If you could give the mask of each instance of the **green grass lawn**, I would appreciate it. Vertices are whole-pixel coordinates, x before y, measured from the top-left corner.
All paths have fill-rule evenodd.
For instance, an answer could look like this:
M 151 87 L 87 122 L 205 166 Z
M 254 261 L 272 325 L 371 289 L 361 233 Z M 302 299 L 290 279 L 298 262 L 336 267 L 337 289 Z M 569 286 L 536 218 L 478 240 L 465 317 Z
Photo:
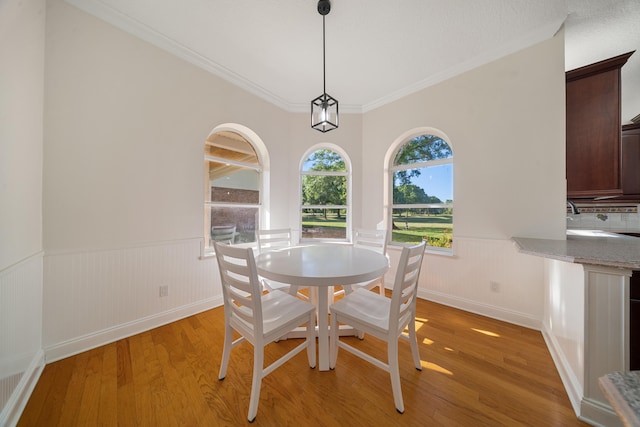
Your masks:
M 397 229 L 392 230 L 392 241 L 402 243 L 418 243 L 424 238 L 428 239 L 428 244 L 432 246 L 447 247 L 451 247 L 452 235 L 452 215 L 448 214 L 440 215 L 412 215 L 407 218 L 394 215 L 393 221 Z M 346 227 L 346 220 L 335 215 L 328 215 L 326 221 L 322 215 L 315 216 L 310 214 L 304 214 L 302 218 L 302 223 L 303 227 L 323 227 L 336 229 Z

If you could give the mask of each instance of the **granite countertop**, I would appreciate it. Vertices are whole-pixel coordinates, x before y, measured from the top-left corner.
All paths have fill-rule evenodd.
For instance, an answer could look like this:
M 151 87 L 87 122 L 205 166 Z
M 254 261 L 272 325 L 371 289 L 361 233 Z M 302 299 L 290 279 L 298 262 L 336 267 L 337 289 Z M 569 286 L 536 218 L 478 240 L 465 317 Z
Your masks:
M 628 371 L 624 372 L 614 372 L 599 378 L 599 385 L 605 396 L 607 398 L 625 426 L 636 426 L 640 425 L 640 371 Z
M 513 237 L 512 239 L 521 253 L 569 262 L 623 268 L 635 270 L 640 270 L 640 238 L 596 230 L 567 230 L 567 240 L 537 239 L 533 238 Z

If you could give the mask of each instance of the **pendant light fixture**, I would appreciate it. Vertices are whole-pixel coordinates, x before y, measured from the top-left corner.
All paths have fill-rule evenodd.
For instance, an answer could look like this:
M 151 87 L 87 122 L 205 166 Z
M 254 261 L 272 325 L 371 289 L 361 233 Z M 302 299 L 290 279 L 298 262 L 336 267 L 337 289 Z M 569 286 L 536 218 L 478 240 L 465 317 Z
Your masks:
M 323 94 L 319 96 L 311 101 L 311 127 L 323 133 L 338 128 L 338 101 L 326 93 L 326 77 L 325 54 L 325 16 L 331 11 L 331 5 L 329 0 L 318 0 L 317 9 L 323 20 Z

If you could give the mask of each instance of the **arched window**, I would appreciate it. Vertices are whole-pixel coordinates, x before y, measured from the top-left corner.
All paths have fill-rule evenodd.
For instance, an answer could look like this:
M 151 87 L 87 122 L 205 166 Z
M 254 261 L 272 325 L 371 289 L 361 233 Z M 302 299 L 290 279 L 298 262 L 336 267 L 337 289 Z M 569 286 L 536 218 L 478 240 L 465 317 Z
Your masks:
M 255 231 L 259 228 L 261 212 L 262 169 L 259 156 L 255 148 L 243 134 L 224 128 L 226 130 L 216 130 L 206 139 L 204 154 L 205 183 L 204 206 L 204 229 L 205 253 L 213 252 L 213 241 L 219 241 L 232 244 L 252 243 L 256 241 Z
M 300 192 L 301 208 L 301 239 L 346 240 L 350 238 L 351 216 L 350 202 L 351 198 L 351 189 L 350 166 L 347 155 L 335 145 L 325 145 L 312 148 L 303 158 L 301 166 L 301 188 Z
M 391 243 L 417 243 L 425 239 L 432 250 L 451 252 L 453 237 L 453 151 L 443 136 L 427 133 L 423 133 L 404 140 L 392 154 L 390 167 L 390 190 L 389 194 L 392 198 L 390 205 L 390 227 L 392 231 Z

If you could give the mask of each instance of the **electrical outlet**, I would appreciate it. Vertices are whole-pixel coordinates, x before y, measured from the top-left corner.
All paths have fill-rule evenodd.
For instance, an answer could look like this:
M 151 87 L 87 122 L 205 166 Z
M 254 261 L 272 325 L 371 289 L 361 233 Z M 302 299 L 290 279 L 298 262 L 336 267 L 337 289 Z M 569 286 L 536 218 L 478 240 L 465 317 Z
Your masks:
M 159 287 L 159 297 L 167 297 L 169 294 L 169 290 L 168 285 L 163 285 Z
M 498 282 L 492 281 L 490 283 L 490 288 L 492 292 L 499 292 L 500 290 L 500 286 Z

